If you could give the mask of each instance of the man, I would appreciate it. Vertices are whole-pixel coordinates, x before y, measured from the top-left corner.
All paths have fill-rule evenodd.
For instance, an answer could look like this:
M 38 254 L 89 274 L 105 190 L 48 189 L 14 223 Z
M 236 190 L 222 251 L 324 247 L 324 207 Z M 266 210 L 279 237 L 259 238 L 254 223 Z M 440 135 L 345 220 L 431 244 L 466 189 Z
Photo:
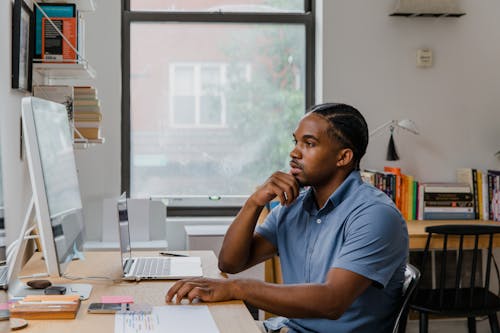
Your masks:
M 175 295 L 177 303 L 184 297 L 208 302 L 241 299 L 256 307 L 285 317 L 278 323 L 293 332 L 391 332 L 403 283 L 408 251 L 408 236 L 405 222 L 391 200 L 382 192 L 362 182 L 359 172 L 359 164 L 368 144 L 368 131 L 366 122 L 358 110 L 348 105 L 331 103 L 315 106 L 303 117 L 294 133 L 295 146 L 290 154 L 290 173 L 276 172 L 249 197 L 227 232 L 219 257 L 219 269 L 229 273 L 240 272 L 277 254 L 280 256 L 284 285 L 246 279 L 232 280 L 192 279 L 177 282 L 167 293 L 166 301 L 171 302 Z M 258 217 L 265 205 L 277 197 L 281 204 L 272 211 L 264 223 L 255 229 Z M 301 191 L 302 186 L 310 187 Z

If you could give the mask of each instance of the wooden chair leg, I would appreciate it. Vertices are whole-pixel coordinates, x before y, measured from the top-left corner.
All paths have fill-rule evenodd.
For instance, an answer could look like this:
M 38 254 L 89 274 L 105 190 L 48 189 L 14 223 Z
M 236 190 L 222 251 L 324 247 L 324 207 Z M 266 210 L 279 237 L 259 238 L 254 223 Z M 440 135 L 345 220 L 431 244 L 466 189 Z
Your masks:
M 476 322 L 475 317 L 469 317 L 467 318 L 468 328 L 468 332 L 471 333 L 476 333 Z
M 488 315 L 490 326 L 491 332 L 494 333 L 500 333 L 500 330 L 497 315 L 498 314 L 494 313 L 489 315 Z
M 428 333 L 428 317 L 427 313 L 420 312 L 419 319 L 419 332 L 422 333 Z

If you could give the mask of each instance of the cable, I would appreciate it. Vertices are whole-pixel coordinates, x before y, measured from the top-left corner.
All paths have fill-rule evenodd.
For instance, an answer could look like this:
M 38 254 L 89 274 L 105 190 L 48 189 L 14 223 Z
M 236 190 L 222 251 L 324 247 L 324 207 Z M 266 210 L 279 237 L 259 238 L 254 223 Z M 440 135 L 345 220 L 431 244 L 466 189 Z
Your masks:
M 74 276 L 67 274 L 63 274 L 62 277 L 67 279 L 76 281 L 77 280 L 93 280 L 110 281 L 117 282 L 115 281 L 120 281 L 122 280 L 117 280 L 109 277 L 103 276 Z

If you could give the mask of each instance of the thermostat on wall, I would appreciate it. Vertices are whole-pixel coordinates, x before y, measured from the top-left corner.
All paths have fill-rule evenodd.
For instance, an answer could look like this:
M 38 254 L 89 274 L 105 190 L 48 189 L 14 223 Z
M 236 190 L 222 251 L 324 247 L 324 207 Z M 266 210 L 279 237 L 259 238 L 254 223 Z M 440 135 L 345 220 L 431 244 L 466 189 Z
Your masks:
M 431 67 L 433 64 L 433 59 L 432 50 L 427 48 L 423 48 L 425 49 L 418 49 L 417 52 L 417 67 Z

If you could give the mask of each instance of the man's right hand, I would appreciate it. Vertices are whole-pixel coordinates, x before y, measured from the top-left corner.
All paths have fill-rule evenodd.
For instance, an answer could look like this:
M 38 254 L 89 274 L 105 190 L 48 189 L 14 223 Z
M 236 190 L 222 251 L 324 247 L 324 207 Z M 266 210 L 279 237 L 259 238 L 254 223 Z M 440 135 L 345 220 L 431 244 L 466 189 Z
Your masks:
M 283 206 L 291 204 L 299 195 L 299 184 L 295 177 L 290 174 L 278 171 L 272 175 L 253 193 L 249 199 L 259 206 L 263 206 L 272 200 L 277 197 Z

